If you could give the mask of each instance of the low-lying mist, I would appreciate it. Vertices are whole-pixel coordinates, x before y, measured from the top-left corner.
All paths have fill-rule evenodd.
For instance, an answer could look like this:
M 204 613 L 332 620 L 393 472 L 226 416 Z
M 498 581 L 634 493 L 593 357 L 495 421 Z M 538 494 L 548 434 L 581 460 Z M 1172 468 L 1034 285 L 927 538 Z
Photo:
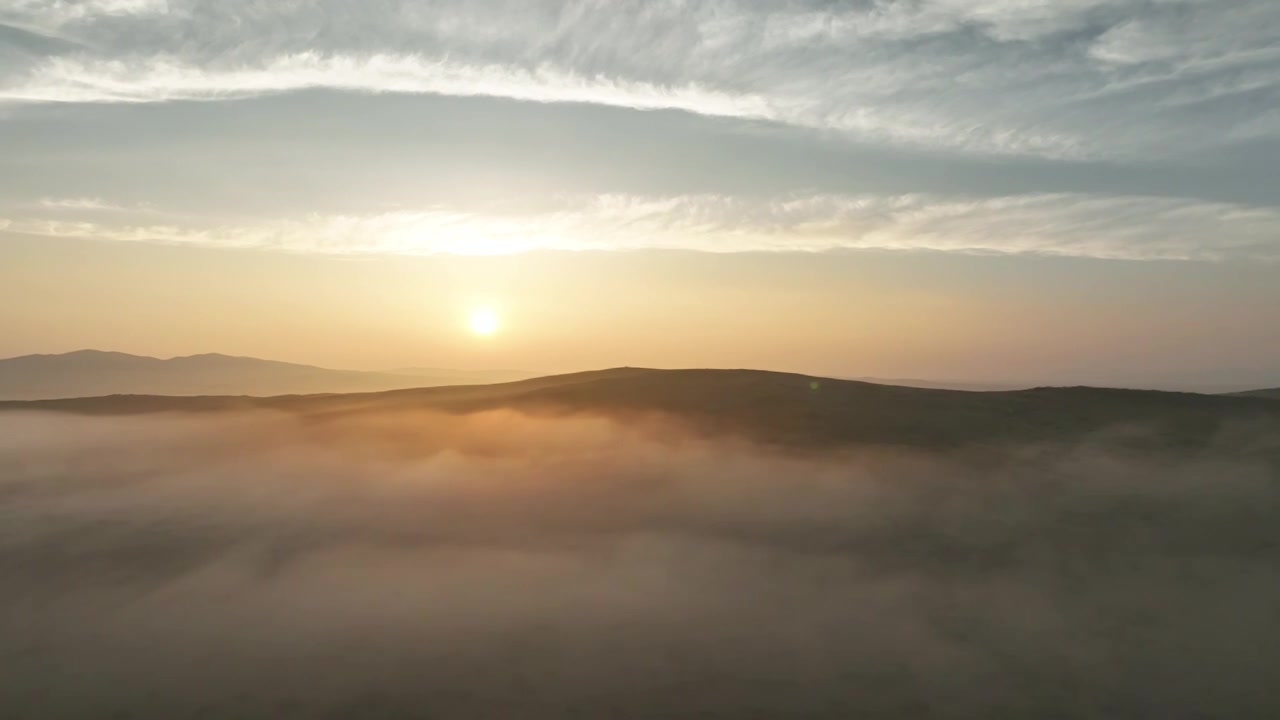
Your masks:
M 337 417 L 260 413 L 101 418 L 19 413 L 0 416 L 0 718 L 766 718 L 1107 718 L 1280 717 L 1280 548 L 1280 477 L 1274 460 L 1210 449 L 1191 456 L 1124 454 L 1094 444 L 943 453 L 866 448 L 805 454 L 704 435 L 666 419 L 539 418 L 501 411 L 464 415 L 409 413 Z

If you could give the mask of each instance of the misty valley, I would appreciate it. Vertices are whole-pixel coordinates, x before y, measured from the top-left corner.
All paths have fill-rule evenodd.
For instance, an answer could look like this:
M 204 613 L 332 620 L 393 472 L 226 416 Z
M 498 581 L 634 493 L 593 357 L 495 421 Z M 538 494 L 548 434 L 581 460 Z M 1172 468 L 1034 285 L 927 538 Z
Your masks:
M 1280 0 L 0 0 L 0 720 L 1280 720 Z
M 980 403 L 1010 402 L 1009 394 L 907 389 L 772 374 L 627 370 L 482 386 L 257 401 L 143 397 L 8 404 L 0 414 L 0 718 L 751 717 L 1269 717 L 1280 708 L 1270 672 L 1280 658 L 1280 578 L 1275 530 L 1280 520 L 1280 401 L 1155 393 L 1113 399 L 1108 418 L 1074 418 L 1070 395 L 1014 405 L 1011 423 L 971 435 Z M 885 417 L 899 437 L 818 434 L 834 418 L 854 430 L 861 414 Z M 896 406 L 923 402 L 916 425 L 878 405 L 887 390 Z M 767 427 L 755 425 L 751 407 L 769 416 Z

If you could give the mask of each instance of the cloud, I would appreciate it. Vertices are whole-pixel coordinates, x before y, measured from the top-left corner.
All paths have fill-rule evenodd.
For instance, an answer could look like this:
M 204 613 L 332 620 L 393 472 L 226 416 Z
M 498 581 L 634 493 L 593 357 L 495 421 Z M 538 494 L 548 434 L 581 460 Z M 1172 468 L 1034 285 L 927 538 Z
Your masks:
M 339 254 L 502 254 L 535 250 L 602 250 L 681 249 L 717 252 L 858 250 L 862 249 L 1053 255 L 1138 260 L 1210 260 L 1235 258 L 1280 259 L 1280 210 L 1167 198 L 1050 194 L 981 198 L 947 196 L 869 195 L 814 195 L 752 200 L 716 195 L 668 196 L 609 195 L 561 197 L 554 206 L 518 213 L 490 210 L 437 208 L 356 215 L 314 215 L 293 219 L 267 219 L 244 225 L 132 224 L 11 217 L 8 231 L 44 236 Z
M 895 110 L 869 105 L 831 108 L 808 97 L 720 89 L 694 79 L 675 84 L 587 74 L 545 63 L 530 67 L 498 64 L 468 65 L 451 59 L 392 54 L 328 55 L 307 51 L 273 58 L 266 62 L 209 69 L 165 55 L 137 59 L 104 61 L 57 57 L 33 68 L 28 78 L 0 90 L 0 102 L 43 103 L 137 103 L 185 100 L 204 101 L 247 98 L 265 94 L 320 88 L 375 93 L 399 93 L 497 97 L 530 102 L 587 103 L 642 110 L 678 110 L 715 117 L 770 121 L 809 129 L 837 131 L 867 140 L 882 140 L 912 146 L 956 144 L 962 149 L 1002 153 L 1025 152 L 1067 157 L 1078 154 L 1077 142 L 1067 136 L 972 126 L 965 127 L 907 108 Z
M 151 102 L 167 100 L 205 100 L 250 97 L 258 94 L 319 87 L 375 92 L 426 93 L 462 96 L 492 96 L 539 102 L 586 102 L 641 109 L 679 109 L 708 115 L 765 118 L 773 114 L 760 98 L 727 95 L 690 86 L 681 89 L 644 83 L 623 83 L 562 73 L 548 66 L 529 70 L 495 65 L 473 66 L 402 55 L 376 55 L 365 57 L 328 56 L 307 52 L 273 59 L 267 66 L 234 68 L 212 72 L 167 57 L 132 63 L 117 61 L 89 63 L 76 59 L 55 59 L 39 69 L 27 85 L 3 90 L 0 99 L 42 102 Z
M 831 455 L 804 455 L 699 435 L 668 419 L 538 418 L 502 411 L 456 416 L 411 412 L 303 417 L 264 413 L 130 419 L 21 414 L 0 415 L 0 572 L 0 655 L 6 679 L 0 714 L 56 719 L 128 713 L 132 717 L 401 717 L 407 714 L 483 717 L 738 717 L 745 716 L 976 718 L 1012 711 L 1021 716 L 1091 716 L 1096 707 L 1127 718 L 1172 712 L 1270 718 L 1280 582 L 1272 570 L 1277 498 L 1274 468 L 1229 442 L 1190 457 L 1117 453 L 1086 446 L 1013 448 L 984 454 L 912 454 L 862 447 Z
M 141 208 L 131 208 L 121 205 L 112 203 L 95 197 L 59 198 L 47 198 L 40 199 L 38 206 L 48 210 L 85 211 L 97 211 L 120 212 L 143 209 Z
M 170 10 L 169 0 L 10 0 L 0 11 L 0 23 L 7 22 L 23 27 L 43 30 L 56 33 L 68 25 L 83 24 L 132 16 L 162 15 Z
M 540 102 L 583 102 L 641 109 L 667 108 L 720 117 L 759 119 L 838 134 L 868 142 L 966 152 L 1070 158 L 1160 158 L 1250 138 L 1280 139 L 1280 125 L 1273 116 L 1260 122 L 1245 103 L 1189 108 L 1178 101 L 1188 95 L 1220 97 L 1246 74 L 1251 93 L 1280 94 L 1280 60 L 1269 42 L 1280 28 L 1280 9 L 1268 0 L 1243 0 L 1229 4 L 1188 0 L 1073 0 L 1058 2 L 950 0 L 827 2 L 618 2 L 605 6 L 589 1 L 357 3 L 328 0 L 282 3 L 241 0 L 152 2 L 117 0 L 86 5 L 29 1 L 7 11 L 16 21 L 53 23 L 81 43 L 81 48 L 29 58 L 0 74 L 0 98 L 15 102 L 148 102 L 237 98 L 317 87 L 373 92 L 485 95 Z M 75 23 L 32 20 L 75 15 Z

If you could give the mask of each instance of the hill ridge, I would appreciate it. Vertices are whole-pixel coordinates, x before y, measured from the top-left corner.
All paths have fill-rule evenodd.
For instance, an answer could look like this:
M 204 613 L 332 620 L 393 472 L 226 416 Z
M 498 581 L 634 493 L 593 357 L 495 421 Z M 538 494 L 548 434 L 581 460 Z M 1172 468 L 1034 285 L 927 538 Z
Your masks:
M 34 354 L 0 359 L 0 400 L 65 399 L 114 395 L 166 395 L 179 396 L 240 395 L 267 396 L 293 394 L 348 393 L 524 378 L 531 374 L 517 371 L 476 371 L 444 370 L 420 374 L 330 369 L 312 365 L 217 353 L 206 353 L 162 358 L 111 351 L 88 349 L 58 354 Z
M 622 418 L 645 415 L 669 417 L 713 433 L 734 434 L 769 443 L 800 446 L 883 445 L 943 448 L 996 444 L 1121 442 L 1141 447 L 1201 448 L 1224 441 L 1225 429 L 1258 428 L 1258 432 L 1229 433 L 1237 442 L 1280 435 L 1280 404 L 1264 398 L 1089 387 L 1051 387 L 995 392 L 913 388 L 766 370 L 662 369 L 623 367 L 533 378 L 506 383 L 415 388 L 363 393 L 292 395 L 269 397 L 225 396 L 186 397 L 127 395 L 27 402 L 0 402 L 0 411 L 24 410 L 116 415 L 168 412 L 208 412 L 261 409 L 287 412 L 309 417 L 332 418 L 373 413 L 439 412 L 467 413 L 504 409 L 549 416 L 584 414 Z

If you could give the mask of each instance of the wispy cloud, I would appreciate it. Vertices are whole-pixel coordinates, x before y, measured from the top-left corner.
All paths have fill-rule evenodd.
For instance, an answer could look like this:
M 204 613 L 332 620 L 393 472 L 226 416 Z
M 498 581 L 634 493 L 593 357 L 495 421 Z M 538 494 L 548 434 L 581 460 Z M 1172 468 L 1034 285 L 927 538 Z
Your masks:
M 584 103 L 645 110 L 680 110 L 707 116 L 768 121 L 916 147 L 948 146 L 973 151 L 1070 157 L 1086 154 L 1079 140 L 1060 133 L 967 124 L 908 107 L 890 108 L 848 100 L 845 106 L 796 93 L 725 89 L 698 79 L 656 82 L 582 72 L 545 62 L 532 67 L 506 64 L 467 64 L 448 57 L 430 58 L 412 54 L 335 55 L 306 51 L 246 64 L 206 67 L 186 62 L 172 54 L 112 61 L 59 56 L 33 68 L 26 78 L 0 90 L 0 101 L 48 103 L 131 103 L 226 100 L 306 89 L 322 88 L 361 92 L 499 97 L 522 101 Z
M 22 0 L 0 12 L 0 21 L 57 27 L 90 48 L 29 58 L 0 73 L 0 99 L 25 102 L 149 102 L 240 97 L 317 87 L 376 92 L 488 95 L 545 102 L 583 102 L 634 108 L 668 108 L 715 116 L 754 118 L 841 133 L 860 140 L 958 151 L 1062 157 L 1150 157 L 1202 148 L 1244 137 L 1280 138 L 1280 121 L 1235 103 L 1187 107 L 1187 97 L 1220 98 L 1243 91 L 1280 99 L 1280 57 L 1269 51 L 1280 28 L 1280 7 L 1271 1 L 1138 0 L 927 0 L 836 4 L 805 0 L 783 3 L 719 0 L 703 3 L 626 1 L 604 5 L 586 0 L 482 3 L 448 0 L 432 4 L 327 0 L 281 3 L 252 0 L 101 0 L 86 3 Z
M 693 85 L 679 88 L 639 82 L 622 82 L 570 74 L 548 67 L 526 69 L 492 65 L 464 65 L 445 60 L 428 61 L 414 55 L 328 56 L 306 52 L 277 58 L 262 66 L 243 66 L 211 71 L 167 57 L 138 62 L 110 61 L 92 62 L 71 58 L 56 58 L 41 66 L 26 83 L 0 91 L 0 99 L 43 102 L 151 102 L 169 100 L 216 100 L 309 88 L 332 88 L 370 92 L 423 93 L 463 96 L 493 96 L 540 102 L 571 102 L 594 103 L 642 109 L 679 109 L 710 115 L 775 119 L 780 114 L 759 97 L 720 93 Z
M 483 213 L 451 209 L 405 210 L 363 215 L 318 215 L 234 225 L 156 224 L 114 224 L 41 218 L 10 218 L 8 231 L 45 236 L 337 254 L 494 254 L 541 250 L 683 249 L 714 252 L 775 251 L 816 251 L 867 249 L 978 253 L 1023 253 L 1138 260 L 1160 259 L 1207 260 L 1231 258 L 1280 259 L 1280 210 L 1174 199 L 1056 194 L 985 198 L 942 197 L 923 195 L 817 195 L 752 202 L 719 195 L 656 197 L 613 195 L 563 199 L 559 207 L 523 214 Z
M 95 197 L 53 198 L 46 197 L 41 199 L 38 204 L 41 208 L 49 210 L 86 211 L 120 212 L 146 209 L 142 207 L 129 207 L 111 202 Z
M 132 16 L 162 15 L 171 9 L 169 0 L 8 0 L 4 6 L 0 6 L 0 22 L 39 31 L 57 33 L 72 26 Z

